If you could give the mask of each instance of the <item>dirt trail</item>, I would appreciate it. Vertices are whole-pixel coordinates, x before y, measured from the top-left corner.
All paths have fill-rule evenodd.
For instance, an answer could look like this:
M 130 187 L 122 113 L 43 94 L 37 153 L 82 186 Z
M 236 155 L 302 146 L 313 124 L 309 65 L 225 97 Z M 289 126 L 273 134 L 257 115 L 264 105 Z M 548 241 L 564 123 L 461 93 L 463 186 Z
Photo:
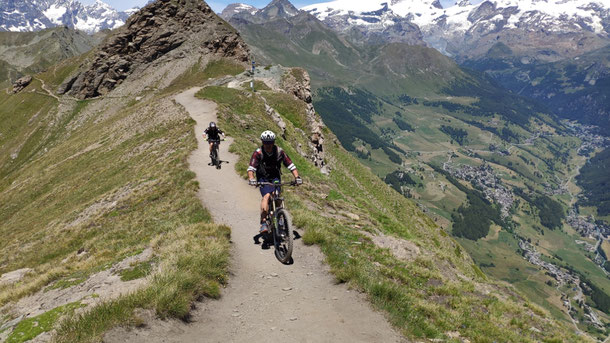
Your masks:
M 196 131 L 199 147 L 189 159 L 190 167 L 196 174 L 201 188 L 199 194 L 201 200 L 211 213 L 215 222 L 231 226 L 233 247 L 232 254 L 231 276 L 228 287 L 224 289 L 220 300 L 208 300 L 198 304 L 193 316 L 193 323 L 187 324 L 178 321 L 164 322 L 157 320 L 146 328 L 128 331 L 121 329 L 108 333 L 104 340 L 110 342 L 262 342 L 276 341 L 297 342 L 402 342 L 403 338 L 392 328 L 382 314 L 373 310 L 363 295 L 342 285 L 336 285 L 317 247 L 306 247 L 300 240 L 295 241 L 293 265 L 283 265 L 276 260 L 272 249 L 262 251 L 260 245 L 254 245 L 252 238 L 258 228 L 260 192 L 252 187 L 233 170 L 238 156 L 229 153 L 230 137 L 220 145 L 220 159 L 229 161 L 220 171 L 207 165 L 209 161 L 207 143 L 203 141 L 201 134 L 209 122 L 216 119 L 216 104 L 194 98 L 197 89 L 192 89 L 177 96 L 176 101 L 184 106 L 197 122 Z

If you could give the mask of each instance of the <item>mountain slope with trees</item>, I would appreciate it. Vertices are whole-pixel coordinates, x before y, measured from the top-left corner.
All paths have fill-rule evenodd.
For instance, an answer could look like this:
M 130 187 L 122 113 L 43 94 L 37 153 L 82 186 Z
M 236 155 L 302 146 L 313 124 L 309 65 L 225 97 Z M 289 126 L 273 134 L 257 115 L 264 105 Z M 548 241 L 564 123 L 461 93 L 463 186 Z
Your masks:
M 0 334 L 17 339 L 59 325 L 56 340 L 64 342 L 99 341 L 106 330 L 117 325 L 141 325 L 140 313 L 155 313 L 157 317 L 188 319 L 193 302 L 204 297 L 219 297 L 228 278 L 230 228 L 216 224 L 195 196 L 199 187 L 185 160 L 196 146 L 193 120 L 172 100 L 175 94 L 196 85 L 207 85 L 199 96 L 218 102 L 220 123 L 235 140 L 233 150 L 242 157 L 235 168 L 242 175 L 262 129 L 282 130 L 267 112 L 266 105 L 275 107 L 285 124 L 285 137 L 277 141 L 293 157 L 306 181 L 306 186 L 285 194 L 296 226 L 304 231 L 303 242 L 319 245 L 335 278 L 367 294 L 374 306 L 387 312 L 392 324 L 410 339 L 447 339 L 536 341 L 547 340 L 586 341 L 505 284 L 488 279 L 473 262 L 468 253 L 408 199 L 392 189 L 344 149 L 331 131 L 323 127 L 325 160 L 330 169 L 328 176 L 312 163 L 307 152 L 313 131 L 308 125 L 310 97 L 294 98 L 308 91 L 307 73 L 295 71 L 302 84 L 285 92 L 277 89 L 256 92 L 225 86 L 247 67 L 242 58 L 249 52 L 237 33 L 214 15 L 207 5 L 195 0 L 154 1 L 133 17 L 172 12 L 172 8 L 195 15 L 193 21 L 181 21 L 184 31 L 205 32 L 212 27 L 223 27 L 212 31 L 227 36 L 191 35 L 180 45 L 147 62 L 136 59 L 140 54 L 113 54 L 107 60 L 132 57 L 138 64 L 121 82 L 101 93 L 91 87 L 83 100 L 53 92 L 78 74 L 82 85 L 99 85 L 91 77 L 106 81 L 104 71 L 93 75 L 92 63 L 109 50 L 103 45 L 90 53 L 62 63 L 39 75 L 22 93 L 0 93 L 0 229 L 3 239 L 0 267 L 2 275 L 19 270 L 23 273 L 18 284 L 0 284 L 3 330 Z M 104 274 L 121 284 L 139 280 L 141 288 L 110 297 L 101 296 L 105 281 L 88 288 L 93 277 Z M 75 297 L 63 306 L 54 301 L 36 302 L 33 311 L 21 301 L 58 292 Z M 153 21 L 144 20 L 155 37 L 163 36 Z M 110 45 L 127 33 L 121 29 L 107 40 Z M 366 109 L 380 102 L 356 104 Z M 70 319 L 58 323 L 62 314 Z M 75 292 L 86 286 L 86 293 Z M 44 320 L 44 326 L 32 324 Z
M 557 318 L 582 322 L 578 327 L 603 337 L 607 318 L 598 306 L 601 323 L 592 324 L 582 313 L 572 314 L 563 301 L 548 302 L 544 297 L 567 298 L 569 291 L 553 287 L 555 282 L 564 283 L 524 258 L 524 252 L 518 247 L 521 241 L 532 241 L 543 255 L 564 271 L 575 270 L 574 275 L 593 275 L 588 280 L 610 295 L 610 284 L 599 262 L 578 243 L 584 239 L 593 240 L 586 231 L 578 232 L 564 218 L 574 204 L 568 193 L 575 188 L 572 176 L 584 162 L 580 154 L 587 145 L 597 149 L 603 146 L 604 138 L 576 125 L 576 133 L 555 116 L 554 109 L 524 94 L 507 91 L 491 74 L 461 67 L 454 61 L 433 49 L 399 43 L 364 44 L 332 30 L 307 14 L 301 13 L 293 17 L 251 22 L 245 18 L 231 19 L 262 63 L 279 63 L 290 66 L 300 65 L 312 71 L 312 85 L 316 109 L 346 149 L 402 194 L 416 200 L 437 223 L 458 236 L 458 240 L 472 255 L 486 273 L 514 284 L 531 299 L 553 312 Z M 392 176 L 406 174 L 417 182 L 405 183 Z M 482 226 L 480 219 L 482 212 L 487 219 Z

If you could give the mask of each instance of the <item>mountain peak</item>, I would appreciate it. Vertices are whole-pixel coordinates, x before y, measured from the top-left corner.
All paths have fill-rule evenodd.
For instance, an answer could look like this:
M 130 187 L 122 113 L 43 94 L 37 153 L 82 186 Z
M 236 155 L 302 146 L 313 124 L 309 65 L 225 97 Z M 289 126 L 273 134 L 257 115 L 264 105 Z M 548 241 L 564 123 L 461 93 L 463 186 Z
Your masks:
M 278 18 L 285 18 L 292 17 L 298 14 L 299 10 L 288 0 L 274 0 L 265 7 L 256 13 L 265 19 L 270 20 Z
M 86 6 L 76 0 L 50 0 L 42 1 L 20 0 L 18 1 L 4 1 L 0 2 L 0 31 L 35 31 L 58 26 L 69 26 L 90 33 L 96 32 L 103 29 L 113 29 L 122 25 L 129 14 L 125 12 L 118 12 L 109 5 L 101 0 L 96 0 L 93 4 Z
M 65 81 L 60 88 L 59 93 L 69 93 L 81 98 L 89 98 L 103 95 L 113 90 L 133 73 L 145 69 L 158 60 L 170 61 L 188 56 L 217 55 L 243 62 L 248 60 L 249 50 L 237 32 L 218 17 L 205 2 L 198 0 L 157 0 L 141 9 L 130 17 L 125 25 L 107 39 L 105 44 L 99 47 L 89 64 L 84 66 L 82 70 Z
M 333 1 L 305 6 L 303 10 L 307 11 L 314 15 L 323 21 L 328 17 L 333 16 L 356 15 L 357 16 L 363 15 L 369 17 L 373 14 L 378 16 L 389 13 L 406 18 L 412 18 L 411 20 L 418 25 L 429 22 L 443 14 L 443 8 L 439 0 L 392 0 L 394 1 L 380 0 L 356 2 L 350 0 L 335 0 Z M 376 23 L 380 20 L 374 20 L 363 18 L 364 21 L 370 23 Z
M 468 0 L 460 0 L 455 3 L 456 6 L 461 7 L 465 7 L 470 6 L 472 5 L 470 1 Z
M 411 25 L 422 31 L 426 43 L 444 53 L 454 56 L 483 56 L 496 41 L 502 41 L 517 53 L 522 52 L 530 53 L 539 51 L 543 54 L 547 51 L 547 61 L 573 56 L 578 53 L 602 47 L 610 42 L 610 3 L 597 0 L 484 0 L 476 5 L 469 0 L 455 0 L 455 5 L 444 9 L 438 0 L 370 0 L 364 1 L 342 0 L 333 1 L 309 5 L 302 9 L 317 17 L 330 27 L 343 32 L 351 32 L 355 30 L 369 36 L 374 35 L 385 42 L 400 38 L 399 34 L 387 35 L 387 27 Z M 566 35 L 573 36 L 568 44 L 565 39 Z
M 226 20 L 228 20 L 237 15 L 243 14 L 248 15 L 253 15 L 260 10 L 253 6 L 247 4 L 239 3 L 233 3 L 228 5 L 221 13 L 220 16 Z
M 104 2 L 101 0 L 95 0 L 94 4 L 86 7 L 99 8 L 108 9 L 112 9 L 112 7 L 108 4 Z

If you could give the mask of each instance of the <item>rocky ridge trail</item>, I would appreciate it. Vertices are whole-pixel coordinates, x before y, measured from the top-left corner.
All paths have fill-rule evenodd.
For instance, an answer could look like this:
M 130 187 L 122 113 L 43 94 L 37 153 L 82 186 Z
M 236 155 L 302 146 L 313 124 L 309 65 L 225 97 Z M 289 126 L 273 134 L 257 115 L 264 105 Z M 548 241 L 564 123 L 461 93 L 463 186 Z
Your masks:
M 199 145 L 189 160 L 191 170 L 195 172 L 200 186 L 199 197 L 216 222 L 230 226 L 232 230 L 232 263 L 230 270 L 232 276 L 220 300 L 207 300 L 197 304 L 189 324 L 176 320 L 168 321 L 156 320 L 151 312 L 141 313 L 147 323 L 144 327 L 135 329 L 115 328 L 104 336 L 104 342 L 260 342 L 285 340 L 303 342 L 400 342 L 405 341 L 390 325 L 381 313 L 374 311 L 364 296 L 336 282 L 323 262 L 324 257 L 317 247 L 307 247 L 299 240 L 295 240 L 294 265 L 283 265 L 276 260 L 272 249 L 262 250 L 260 245 L 254 245 L 252 238 L 258 228 L 260 194 L 258 190 L 248 186 L 246 181 L 233 170 L 238 157 L 227 150 L 233 141 L 230 137 L 220 145 L 220 158 L 229 162 L 221 171 L 209 166 L 208 147 L 201 134 L 209 121 L 216 120 L 216 104 L 193 97 L 199 89 L 191 89 L 176 96 L 175 101 L 184 107 L 197 123 L 195 130 Z
M 130 17 L 125 24 L 108 38 L 81 67 L 78 71 L 66 79 L 58 89 L 58 93 L 72 95 L 80 99 L 87 99 L 107 94 L 127 79 L 127 77 L 164 61 L 185 59 L 189 56 L 197 56 L 214 54 L 245 63 L 248 59 L 249 51 L 236 31 L 219 18 L 205 2 L 194 0 L 158 0 L 149 4 Z

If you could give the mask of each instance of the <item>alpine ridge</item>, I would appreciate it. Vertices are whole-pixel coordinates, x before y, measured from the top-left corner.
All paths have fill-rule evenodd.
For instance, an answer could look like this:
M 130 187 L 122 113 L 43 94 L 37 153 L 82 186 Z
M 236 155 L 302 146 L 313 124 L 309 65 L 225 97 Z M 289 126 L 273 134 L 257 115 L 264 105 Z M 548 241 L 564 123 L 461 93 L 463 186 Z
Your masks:
M 224 9 L 220 15 L 225 20 L 230 21 L 231 19 L 242 20 L 258 24 L 277 19 L 287 19 L 298 15 L 300 11 L 288 0 L 273 0 L 268 5 L 261 9 L 258 9 L 250 5 L 239 3 L 231 4 Z
M 129 16 L 137 10 L 136 8 L 121 12 L 115 10 L 101 0 L 97 0 L 94 4 L 86 6 L 75 0 L 45 0 L 39 1 L 21 0 L 5 1 L 0 3 L 0 31 L 16 31 L 20 32 L 31 31 L 36 31 L 57 26 L 66 26 L 91 33 L 106 29 L 114 29 L 123 25 Z
M 386 33 L 387 28 L 405 21 L 420 29 L 427 44 L 446 54 L 462 59 L 484 55 L 496 42 L 502 42 L 523 55 L 535 57 L 547 61 L 554 61 L 603 47 L 610 42 L 610 8 L 607 2 L 591 0 L 546 1 L 528 0 L 524 1 L 508 0 L 490 0 L 474 5 L 467 1 L 461 1 L 455 5 L 445 9 L 436 1 L 420 1 L 407 0 L 387 2 L 381 0 L 361 2 L 354 4 L 350 1 L 338 0 L 332 2 L 310 5 L 303 8 L 330 26 L 344 32 L 354 29 L 371 33 L 376 33 L 387 42 L 398 41 L 408 42 L 393 34 Z

